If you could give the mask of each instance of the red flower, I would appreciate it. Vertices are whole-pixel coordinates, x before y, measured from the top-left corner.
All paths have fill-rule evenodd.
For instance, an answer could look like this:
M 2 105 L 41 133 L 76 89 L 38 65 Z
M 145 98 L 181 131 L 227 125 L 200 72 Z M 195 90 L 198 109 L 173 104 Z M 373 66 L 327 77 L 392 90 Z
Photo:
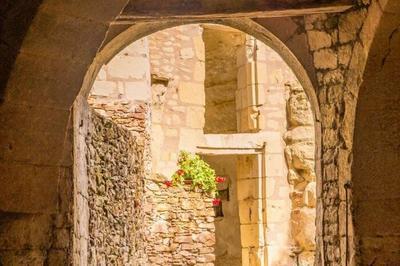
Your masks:
M 176 174 L 177 172 L 177 175 L 181 176 L 184 175 L 184 171 L 182 169 L 178 169 L 180 170 L 177 170 Z
M 214 198 L 212 202 L 213 206 L 219 206 L 221 203 L 221 199 L 217 198 L 216 198 L 215 199 Z
M 215 180 L 216 180 L 217 183 L 222 183 L 227 179 L 224 177 L 220 176 L 216 176 Z
M 172 181 L 170 181 L 166 180 L 165 182 L 164 180 L 164 184 L 168 187 L 171 187 L 172 185 Z

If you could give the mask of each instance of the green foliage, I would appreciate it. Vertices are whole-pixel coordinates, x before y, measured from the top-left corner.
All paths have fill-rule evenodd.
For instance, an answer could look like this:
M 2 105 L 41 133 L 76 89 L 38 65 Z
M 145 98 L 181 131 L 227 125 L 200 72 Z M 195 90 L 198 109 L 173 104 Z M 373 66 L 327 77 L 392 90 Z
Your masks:
M 176 171 L 172 177 L 173 184 L 179 186 L 183 184 L 185 180 L 192 180 L 192 187 L 198 187 L 211 194 L 215 196 L 217 188 L 215 178 L 216 178 L 215 171 L 204 161 L 197 155 L 185 151 L 181 151 L 179 155 L 178 164 L 180 170 Z

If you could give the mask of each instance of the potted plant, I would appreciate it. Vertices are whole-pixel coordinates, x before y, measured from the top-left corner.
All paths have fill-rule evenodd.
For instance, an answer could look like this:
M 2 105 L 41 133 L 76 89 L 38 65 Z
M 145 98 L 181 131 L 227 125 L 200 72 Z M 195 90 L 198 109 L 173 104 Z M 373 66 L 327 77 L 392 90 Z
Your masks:
M 210 166 L 197 155 L 185 151 L 181 151 L 179 155 L 178 162 L 179 169 L 174 173 L 172 177 L 172 181 L 173 185 L 191 184 L 193 188 L 198 187 L 202 189 L 206 192 L 215 197 L 217 190 L 217 182 L 215 172 Z

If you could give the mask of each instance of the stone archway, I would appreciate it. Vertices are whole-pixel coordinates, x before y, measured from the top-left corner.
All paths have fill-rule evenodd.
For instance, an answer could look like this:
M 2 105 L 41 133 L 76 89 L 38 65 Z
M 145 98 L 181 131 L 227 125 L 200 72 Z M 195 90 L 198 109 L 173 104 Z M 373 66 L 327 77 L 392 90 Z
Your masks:
M 386 7 L 374 38 L 368 58 L 362 84 L 359 90 L 356 116 L 355 121 L 354 144 L 354 159 L 352 169 L 353 215 L 354 231 L 356 243 L 358 264 L 363 265 L 394 265 L 399 263 L 400 259 L 399 251 L 400 247 L 400 207 L 399 202 L 400 174 L 400 91 L 399 87 L 400 79 L 400 4 L 396 1 L 389 1 Z
M 42 2 L 18 54 L 8 82 L 3 104 L 0 108 L 2 123 L 1 140 L 2 182 L 5 186 L 1 199 L 1 210 L 11 215 L 4 215 L 9 232 L 14 232 L 18 226 L 42 224 L 40 235 L 56 235 L 65 233 L 67 219 L 52 219 L 66 216 L 70 210 L 68 202 L 71 198 L 71 162 L 70 153 L 72 145 L 70 141 L 70 108 L 81 85 L 84 74 L 102 43 L 109 24 L 128 1 L 110 1 L 100 5 L 97 0 L 86 2 L 84 7 L 79 4 L 60 1 L 37 1 Z M 344 31 L 360 34 L 358 25 L 353 32 L 353 27 L 345 24 L 360 14 L 365 15 L 365 7 L 371 2 L 371 11 L 365 22 L 365 26 L 361 33 L 362 45 L 359 39 L 351 44 L 348 56 L 355 54 L 352 59 L 352 68 L 358 73 L 350 72 L 356 76 L 362 72 L 362 57 L 367 54 L 374 31 L 373 23 L 379 20 L 380 13 L 375 11 L 378 1 L 364 1 L 354 9 L 361 8 L 361 12 L 354 10 L 340 17 L 344 20 Z M 4 253 L 13 254 L 27 243 L 31 246 L 33 251 L 25 256 L 41 258 L 47 257 L 51 261 L 58 258 L 65 259 L 68 252 L 68 243 L 64 243 L 62 247 L 63 251 L 53 249 L 56 245 L 46 236 L 41 243 L 22 242 L 17 241 Z M 332 242 L 322 253 L 327 254 L 327 261 L 340 261 L 340 255 L 344 253 L 335 240 L 340 231 L 327 227 L 327 240 Z M 341 102 L 337 105 L 345 110 L 345 120 L 338 120 L 339 126 L 335 130 L 344 132 L 344 136 L 347 145 L 352 125 L 352 106 L 357 99 L 353 99 L 349 104 Z M 339 168 L 339 174 L 345 179 L 349 176 L 346 169 L 350 163 L 350 158 L 333 155 L 324 150 L 328 161 L 334 156 L 335 163 Z M 344 216 L 329 215 L 339 210 L 334 206 L 326 212 L 326 219 L 339 220 L 340 227 Z M 338 118 L 342 116 L 327 108 L 326 103 L 323 108 L 327 121 L 332 117 Z M 328 180 L 332 168 L 329 161 L 325 162 L 327 166 L 324 175 Z M 325 202 L 339 198 L 334 195 L 335 186 L 331 196 L 327 190 Z M 319 90 L 320 99 L 324 98 L 325 87 Z M 327 138 L 332 135 L 333 130 L 325 130 Z M 333 88 L 331 96 L 336 98 L 338 91 Z M 351 89 L 359 88 L 357 84 L 348 84 Z M 76 67 L 68 69 L 64 68 L 66 63 Z M 13 238 L 6 238 L 6 242 L 13 242 Z M 35 227 L 29 227 L 28 232 L 34 231 Z M 60 33 L 49 36 L 47 32 Z M 355 22 L 364 21 L 363 16 Z M 382 5 L 389 1 L 379 1 Z M 30 237 L 24 236 L 24 241 Z M 395 5 L 393 0 L 389 4 Z
M 288 65 L 293 67 L 293 71 L 306 90 L 306 94 L 311 103 L 313 112 L 311 116 L 314 120 L 316 135 L 316 162 L 318 165 L 319 143 L 319 123 L 318 119 L 319 115 L 318 108 L 316 103 L 314 89 L 312 89 L 312 84 L 305 70 L 291 52 L 280 41 L 267 31 L 255 23 L 250 20 L 244 19 L 236 19 L 234 20 L 225 20 L 211 21 L 219 24 L 228 25 L 237 29 L 245 30 L 249 33 L 254 33 L 261 39 L 259 40 L 266 43 L 272 48 L 276 50 L 285 60 Z M 102 65 L 110 60 L 114 55 L 120 51 L 126 46 L 138 39 L 151 33 L 167 28 L 182 24 L 181 22 L 172 21 L 168 23 L 158 22 L 154 22 L 140 23 L 132 27 L 118 36 L 104 47 L 94 61 L 85 79 L 84 87 L 75 104 L 75 123 L 81 120 L 79 112 L 81 106 L 86 100 L 86 96 L 93 83 L 94 78 Z M 79 178 L 79 174 L 75 174 L 75 178 Z M 187 23 L 194 23 L 197 21 L 189 21 Z M 78 128 L 78 123 L 73 127 Z M 80 181 L 75 179 L 76 184 Z M 79 208 L 74 211 L 79 212 Z M 316 167 L 318 172 L 319 166 Z M 319 182 L 318 177 L 316 182 Z M 317 112 L 313 109 L 316 108 Z

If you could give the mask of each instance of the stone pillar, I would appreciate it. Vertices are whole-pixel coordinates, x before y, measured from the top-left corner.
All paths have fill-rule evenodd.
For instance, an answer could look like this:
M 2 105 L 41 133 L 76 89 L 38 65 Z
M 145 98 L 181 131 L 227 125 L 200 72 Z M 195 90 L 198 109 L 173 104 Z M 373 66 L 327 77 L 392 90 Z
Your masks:
M 294 242 L 293 253 L 293 257 L 297 257 L 297 261 L 302 265 L 314 266 L 315 243 L 316 191 L 315 156 L 315 148 L 314 123 L 310 104 L 302 87 L 298 84 L 287 84 L 288 96 L 287 106 L 288 126 L 288 130 L 285 135 L 286 148 L 285 152 L 288 169 L 288 181 L 291 186 L 290 197 L 292 202 L 291 219 L 291 237 Z
M 252 36 L 246 35 L 246 41 L 243 46 L 239 47 L 237 57 L 238 76 L 237 81 L 236 100 L 237 122 L 238 132 L 257 132 L 264 128 L 264 117 L 260 112 L 259 107 L 263 105 L 265 101 L 265 97 L 264 86 L 266 82 L 266 63 L 258 59 L 257 56 L 259 47 L 257 44 L 258 41 Z
M 238 156 L 237 169 L 237 190 L 239 212 L 242 252 L 242 265 L 247 266 L 255 266 L 266 265 L 267 259 L 265 242 L 265 230 L 266 226 L 265 215 L 265 208 L 264 204 L 265 198 L 265 188 L 264 190 L 265 178 L 263 175 L 263 167 L 264 161 L 262 155 L 245 155 L 241 156 Z

